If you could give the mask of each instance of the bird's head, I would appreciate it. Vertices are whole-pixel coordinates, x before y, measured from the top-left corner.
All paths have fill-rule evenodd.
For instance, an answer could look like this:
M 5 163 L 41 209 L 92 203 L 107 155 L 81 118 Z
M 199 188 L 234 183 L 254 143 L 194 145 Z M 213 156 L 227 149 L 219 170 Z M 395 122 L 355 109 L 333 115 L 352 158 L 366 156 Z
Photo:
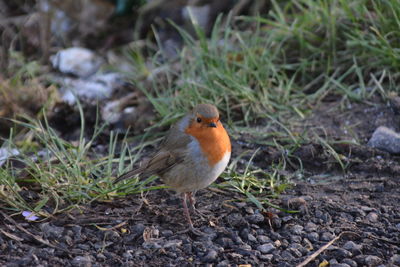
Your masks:
M 190 120 L 189 127 L 191 129 L 194 131 L 200 131 L 215 130 L 220 128 L 223 127 L 220 121 L 220 118 L 219 113 L 216 107 L 210 104 L 199 104 L 193 109 Z

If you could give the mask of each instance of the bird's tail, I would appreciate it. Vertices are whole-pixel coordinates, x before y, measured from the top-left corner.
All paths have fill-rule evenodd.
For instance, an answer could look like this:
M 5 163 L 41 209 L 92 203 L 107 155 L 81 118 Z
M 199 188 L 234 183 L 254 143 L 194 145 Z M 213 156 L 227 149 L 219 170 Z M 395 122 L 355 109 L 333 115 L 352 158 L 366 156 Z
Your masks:
M 134 177 L 134 176 L 142 173 L 144 169 L 140 167 L 140 168 L 129 171 L 123 174 L 116 178 L 114 182 L 112 183 L 115 184 L 123 180 L 128 179 Z

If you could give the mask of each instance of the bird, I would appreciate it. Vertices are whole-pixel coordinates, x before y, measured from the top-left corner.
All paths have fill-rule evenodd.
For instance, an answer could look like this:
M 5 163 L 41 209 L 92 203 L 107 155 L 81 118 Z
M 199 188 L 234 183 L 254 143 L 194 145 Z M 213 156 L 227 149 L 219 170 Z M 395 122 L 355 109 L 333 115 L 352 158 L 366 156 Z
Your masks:
M 213 104 L 199 104 L 173 125 L 171 127 L 154 155 L 147 160 L 142 162 L 139 167 L 123 174 L 116 179 L 114 183 L 137 176 L 140 178 L 158 175 L 164 183 L 172 189 L 181 194 L 184 214 L 189 225 L 188 230 L 196 234 L 202 234 L 193 225 L 187 203 L 188 199 L 192 209 L 196 211 L 193 193 L 198 190 L 206 188 L 217 179 L 226 168 L 229 162 L 231 155 L 231 145 L 230 138 L 221 121 L 218 110 Z

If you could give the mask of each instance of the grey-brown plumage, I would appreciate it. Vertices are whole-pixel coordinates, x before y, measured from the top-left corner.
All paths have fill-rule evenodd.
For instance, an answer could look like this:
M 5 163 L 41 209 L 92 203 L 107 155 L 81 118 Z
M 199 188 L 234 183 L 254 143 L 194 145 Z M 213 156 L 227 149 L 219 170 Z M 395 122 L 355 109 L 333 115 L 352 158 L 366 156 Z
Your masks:
M 207 104 L 199 104 L 194 109 L 172 126 L 157 152 L 149 160 L 142 162 L 140 167 L 124 174 L 117 178 L 114 183 L 136 176 L 147 177 L 157 174 L 165 184 L 183 195 L 183 203 L 185 214 L 192 230 L 193 230 L 193 225 L 191 221 L 186 202 L 187 196 L 193 205 L 191 192 L 204 188 L 211 184 L 223 171 L 226 167 L 230 158 L 231 148 L 229 137 L 227 133 L 219 119 L 219 113 L 215 106 Z

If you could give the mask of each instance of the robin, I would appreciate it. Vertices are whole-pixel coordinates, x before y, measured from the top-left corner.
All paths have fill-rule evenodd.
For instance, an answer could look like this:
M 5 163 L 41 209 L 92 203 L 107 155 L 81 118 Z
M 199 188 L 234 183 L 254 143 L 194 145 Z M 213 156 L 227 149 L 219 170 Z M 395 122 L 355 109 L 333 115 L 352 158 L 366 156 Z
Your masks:
M 155 174 L 159 176 L 165 184 L 182 195 L 184 214 L 188 222 L 190 230 L 197 234 L 200 232 L 193 227 L 193 225 L 187 204 L 188 199 L 194 210 L 194 203 L 193 192 L 205 188 L 215 181 L 218 177 L 225 169 L 230 159 L 231 153 L 231 146 L 230 139 L 220 120 L 219 112 L 215 106 L 208 104 L 199 104 L 193 110 L 172 126 L 157 152 L 146 162 L 142 162 L 141 167 L 130 171 L 117 178 L 114 183 L 133 177 L 138 174 L 139 177 L 148 177 Z

